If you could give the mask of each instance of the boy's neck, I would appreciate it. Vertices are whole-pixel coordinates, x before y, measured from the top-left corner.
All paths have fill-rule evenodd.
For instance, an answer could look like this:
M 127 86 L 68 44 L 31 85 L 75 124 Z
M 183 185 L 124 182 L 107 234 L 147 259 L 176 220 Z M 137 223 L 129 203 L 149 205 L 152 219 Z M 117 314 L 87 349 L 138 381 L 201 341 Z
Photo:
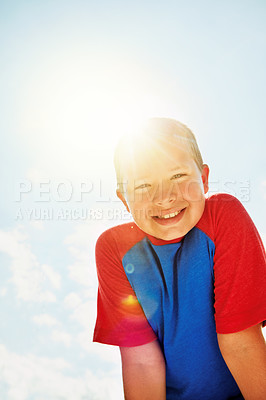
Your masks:
M 160 239 L 146 233 L 146 235 L 151 242 L 152 244 L 157 245 L 164 245 L 173 243 L 177 243 L 181 241 L 184 237 L 184 236 L 170 240 L 166 240 Z

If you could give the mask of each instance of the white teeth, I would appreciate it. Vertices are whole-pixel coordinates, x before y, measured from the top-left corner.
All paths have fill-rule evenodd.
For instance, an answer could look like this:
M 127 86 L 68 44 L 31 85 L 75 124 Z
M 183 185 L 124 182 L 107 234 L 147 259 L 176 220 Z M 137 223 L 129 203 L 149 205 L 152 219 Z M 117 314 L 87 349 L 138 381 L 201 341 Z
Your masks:
M 166 219 L 175 217 L 177 215 L 182 211 L 180 210 L 181 211 L 177 211 L 173 213 L 172 213 L 162 216 L 158 216 L 158 218 L 162 219 Z

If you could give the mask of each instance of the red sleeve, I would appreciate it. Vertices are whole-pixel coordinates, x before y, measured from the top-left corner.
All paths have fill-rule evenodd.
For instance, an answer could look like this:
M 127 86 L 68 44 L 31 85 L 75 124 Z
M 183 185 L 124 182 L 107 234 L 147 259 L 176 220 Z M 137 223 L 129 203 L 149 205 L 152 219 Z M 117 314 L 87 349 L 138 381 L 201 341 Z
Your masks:
M 97 318 L 94 333 L 93 341 L 108 344 L 122 346 L 135 346 L 145 344 L 157 338 L 148 322 L 129 282 L 126 276 L 118 251 L 116 242 L 112 234 L 112 228 L 100 235 L 96 245 L 96 262 L 99 285 L 98 290 L 97 313 Z
M 243 330 L 266 320 L 266 262 L 265 251 L 261 239 L 253 222 L 242 205 L 235 197 L 228 195 L 220 195 L 220 201 L 216 201 L 215 224 L 215 245 L 214 268 L 215 288 L 214 292 L 215 296 L 215 316 L 217 333 L 231 333 Z

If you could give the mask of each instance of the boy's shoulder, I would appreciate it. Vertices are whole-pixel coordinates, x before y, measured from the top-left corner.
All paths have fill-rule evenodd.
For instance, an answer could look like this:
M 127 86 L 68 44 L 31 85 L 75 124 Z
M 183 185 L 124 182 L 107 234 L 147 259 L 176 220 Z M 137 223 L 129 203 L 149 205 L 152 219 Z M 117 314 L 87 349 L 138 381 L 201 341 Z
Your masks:
M 98 249 L 107 248 L 111 251 L 115 251 L 122 258 L 127 252 L 129 250 L 137 243 L 144 239 L 147 235 L 133 222 L 129 222 L 112 227 L 103 232 L 98 239 L 96 245 L 96 253 Z
M 229 202 L 239 203 L 241 204 L 239 200 L 234 196 L 228 193 L 215 193 L 217 194 L 213 194 L 206 198 L 206 203 L 209 204 L 225 204 Z
M 206 200 L 204 212 L 196 227 L 205 232 L 211 239 L 215 241 L 219 238 L 225 240 L 235 235 L 239 235 L 248 229 L 254 229 L 254 224 L 248 213 L 241 202 L 234 196 L 226 193 L 217 193 L 207 198 Z
M 240 201 L 234 196 L 230 194 L 226 193 L 218 193 L 210 196 L 206 199 L 205 208 L 203 215 L 210 212 L 213 217 L 217 217 L 223 215 L 223 217 L 225 213 L 234 214 L 239 212 L 241 213 L 242 212 L 247 213 L 244 207 Z

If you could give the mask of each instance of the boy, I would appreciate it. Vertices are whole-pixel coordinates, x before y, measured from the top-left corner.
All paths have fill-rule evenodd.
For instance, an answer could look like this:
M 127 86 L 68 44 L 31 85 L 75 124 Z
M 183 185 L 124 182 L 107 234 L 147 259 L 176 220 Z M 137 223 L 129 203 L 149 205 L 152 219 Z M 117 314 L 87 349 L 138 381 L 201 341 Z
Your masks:
M 265 254 L 261 240 L 253 223 L 244 208 L 236 198 L 227 194 L 218 194 L 207 198 L 209 168 L 203 161 L 194 136 L 187 127 L 175 120 L 163 118 L 150 119 L 141 134 L 131 142 L 126 138 L 121 141 L 116 151 L 115 160 L 118 184 L 117 194 L 133 217 L 135 223 L 128 223 L 109 229 L 99 237 L 96 247 L 96 258 L 99 282 L 98 299 L 98 312 L 93 341 L 119 346 L 121 353 L 124 391 L 126 400 L 224 400 L 231 399 L 266 400 L 266 347 L 261 328 L 266 318 L 266 271 Z

